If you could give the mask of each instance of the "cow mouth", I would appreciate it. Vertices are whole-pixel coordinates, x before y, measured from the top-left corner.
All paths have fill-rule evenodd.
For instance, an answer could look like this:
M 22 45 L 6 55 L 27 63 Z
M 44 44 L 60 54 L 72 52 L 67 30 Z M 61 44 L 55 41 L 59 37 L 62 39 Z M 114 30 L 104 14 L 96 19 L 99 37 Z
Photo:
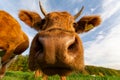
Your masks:
M 71 70 L 71 68 L 65 67 L 46 67 L 42 69 L 51 70 Z
M 71 73 L 72 69 L 69 67 L 55 67 L 51 66 L 53 67 L 47 67 L 41 68 L 43 72 L 44 73 L 48 75 L 56 75 L 54 74 L 62 75 L 66 75 L 70 73 Z

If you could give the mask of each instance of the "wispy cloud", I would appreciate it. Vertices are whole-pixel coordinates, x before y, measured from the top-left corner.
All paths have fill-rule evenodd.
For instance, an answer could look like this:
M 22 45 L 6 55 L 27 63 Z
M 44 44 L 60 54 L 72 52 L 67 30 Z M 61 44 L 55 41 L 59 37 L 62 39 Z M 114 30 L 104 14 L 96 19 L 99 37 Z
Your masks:
M 100 30 L 103 30 L 99 32 L 98 33 L 98 34 L 96 38 L 94 39 L 96 40 L 86 42 L 84 45 L 86 46 L 85 54 L 86 64 L 90 64 L 109 67 L 115 68 L 119 68 L 116 66 L 120 65 L 120 58 L 119 60 L 120 54 L 120 44 L 119 46 L 120 42 L 120 25 L 119 20 L 120 22 L 120 17 L 118 11 L 120 10 L 120 1 L 109 0 L 107 1 L 105 0 L 103 3 L 103 10 L 101 14 L 102 16 L 102 18 L 105 22 L 104 21 L 102 25 L 105 25 L 100 28 L 104 28 Z M 108 31 L 105 30 L 107 29 Z M 118 14 L 116 14 L 117 12 Z
M 103 20 L 105 20 L 112 16 L 113 15 L 118 11 L 120 10 L 120 1 L 109 0 L 105 1 L 107 0 L 103 0 L 102 8 L 103 8 L 102 16 Z

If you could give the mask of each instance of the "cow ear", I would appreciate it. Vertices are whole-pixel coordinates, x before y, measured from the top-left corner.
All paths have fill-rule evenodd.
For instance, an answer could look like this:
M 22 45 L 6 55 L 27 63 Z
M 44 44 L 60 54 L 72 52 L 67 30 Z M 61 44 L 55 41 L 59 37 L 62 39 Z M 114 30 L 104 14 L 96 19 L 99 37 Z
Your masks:
M 41 29 L 40 22 L 41 24 L 41 16 L 40 18 L 39 14 L 35 13 L 37 12 L 27 11 L 22 10 L 19 12 L 19 16 L 20 20 L 21 20 L 26 24 L 32 28 L 33 28 L 38 31 Z
M 76 32 L 79 33 L 88 32 L 89 31 L 100 24 L 101 23 L 101 19 L 100 16 L 96 15 L 92 16 L 85 16 L 80 19 L 74 26 Z

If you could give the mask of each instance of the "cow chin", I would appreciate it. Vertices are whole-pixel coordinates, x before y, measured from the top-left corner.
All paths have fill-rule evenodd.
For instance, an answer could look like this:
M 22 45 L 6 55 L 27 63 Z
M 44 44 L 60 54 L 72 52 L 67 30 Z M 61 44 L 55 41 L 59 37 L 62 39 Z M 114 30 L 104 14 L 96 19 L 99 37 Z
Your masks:
M 41 68 L 42 72 L 47 75 L 53 75 L 57 74 L 61 76 L 69 75 L 73 70 L 71 68 L 67 67 L 43 67 L 45 68 Z
M 73 66 L 73 64 L 71 65 L 70 63 L 69 65 L 67 64 L 68 65 L 64 64 L 58 65 L 57 63 L 52 65 L 47 64 L 43 63 L 40 63 L 39 65 L 39 69 L 41 69 L 44 74 L 51 76 L 52 75 L 56 75 L 57 74 L 61 76 L 65 76 L 70 74 L 74 71 L 80 71 L 80 72 L 84 70 L 84 66 L 82 63 L 80 67 L 79 65 L 77 66 Z M 60 64 L 60 63 L 59 62 L 59 64 Z
M 84 66 L 83 62 L 79 61 L 76 61 L 76 64 L 75 62 L 73 63 L 74 62 L 67 63 L 66 61 L 64 62 L 58 62 L 60 61 L 53 63 L 55 64 L 47 64 L 44 60 L 42 63 L 39 59 L 37 62 L 38 67 L 37 65 L 37 67 L 41 70 L 42 70 L 43 73 L 50 76 L 52 75 L 56 75 L 57 74 L 61 76 L 65 76 L 70 74 L 74 71 L 80 71 L 80 72 L 84 70 Z

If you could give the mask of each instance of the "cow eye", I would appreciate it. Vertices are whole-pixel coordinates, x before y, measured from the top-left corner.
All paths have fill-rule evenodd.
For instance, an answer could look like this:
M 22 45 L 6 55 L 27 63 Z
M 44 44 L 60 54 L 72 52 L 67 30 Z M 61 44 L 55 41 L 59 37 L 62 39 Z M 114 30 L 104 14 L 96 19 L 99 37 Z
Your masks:
M 42 18 L 41 25 L 44 25 L 46 21 L 47 20 L 43 19 Z
M 73 23 L 73 25 L 75 28 L 78 24 L 77 23 Z
M 38 26 L 37 27 L 41 25 L 40 22 L 38 22 L 34 24 L 34 26 Z

